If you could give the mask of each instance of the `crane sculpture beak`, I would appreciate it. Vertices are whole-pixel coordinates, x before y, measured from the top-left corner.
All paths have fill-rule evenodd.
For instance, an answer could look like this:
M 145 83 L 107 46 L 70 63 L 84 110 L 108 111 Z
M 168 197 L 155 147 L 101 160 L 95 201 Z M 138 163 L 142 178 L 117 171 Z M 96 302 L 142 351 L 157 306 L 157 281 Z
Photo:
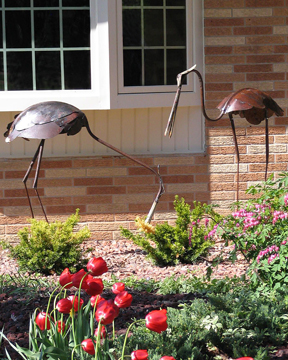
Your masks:
M 177 89 L 176 93 L 172 107 L 164 135 L 166 136 L 168 133 L 170 138 L 171 137 L 173 132 L 174 125 L 176 117 L 176 114 L 180 97 L 180 95 L 182 87 L 182 77 L 188 74 L 193 71 L 196 67 L 196 64 L 190 68 L 182 72 L 177 75 Z

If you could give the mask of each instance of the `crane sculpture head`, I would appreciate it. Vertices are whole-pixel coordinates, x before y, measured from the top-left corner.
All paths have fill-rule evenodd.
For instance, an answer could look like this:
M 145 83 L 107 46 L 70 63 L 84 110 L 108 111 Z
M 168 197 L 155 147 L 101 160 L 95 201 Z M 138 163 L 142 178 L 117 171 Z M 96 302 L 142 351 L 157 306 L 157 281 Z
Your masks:
M 269 158 L 268 118 L 274 115 L 279 116 L 283 116 L 284 112 L 278 104 L 266 93 L 260 90 L 251 88 L 244 88 L 230 94 L 219 103 L 217 107 L 220 111 L 219 117 L 213 119 L 208 116 L 206 112 L 204 97 L 204 84 L 202 76 L 198 70 L 196 70 L 196 64 L 190 68 L 177 75 L 177 90 L 165 132 L 165 136 L 167 135 L 172 136 L 182 85 L 182 77 L 193 71 L 197 76 L 200 82 L 201 102 L 202 113 L 206 120 L 211 121 L 218 121 L 226 114 L 228 114 L 231 124 L 237 159 L 237 202 L 239 197 L 239 164 L 240 160 L 233 116 L 238 114 L 241 118 L 245 118 L 251 125 L 258 125 L 265 119 L 266 157 L 265 180 L 267 179 L 267 173 Z

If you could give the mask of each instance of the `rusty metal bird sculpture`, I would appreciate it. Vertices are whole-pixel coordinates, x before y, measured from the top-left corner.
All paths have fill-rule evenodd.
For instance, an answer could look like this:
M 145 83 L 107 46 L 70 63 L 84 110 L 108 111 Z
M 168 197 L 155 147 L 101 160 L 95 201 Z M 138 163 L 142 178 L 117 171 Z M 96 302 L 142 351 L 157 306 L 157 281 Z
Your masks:
M 247 88 L 241 89 L 229 95 L 220 102 L 217 107 L 220 111 L 219 116 L 215 119 L 211 119 L 206 112 L 204 100 L 204 84 L 202 76 L 199 71 L 195 70 L 196 65 L 177 75 L 177 90 L 165 132 L 166 136 L 168 133 L 170 138 L 172 135 L 173 129 L 182 86 L 182 77 L 193 71 L 198 77 L 200 82 L 201 98 L 201 104 L 202 112 L 206 120 L 211 121 L 218 121 L 226 114 L 228 114 L 231 124 L 237 159 L 237 202 L 239 197 L 239 164 L 240 160 L 233 115 L 239 114 L 240 118 L 245 118 L 251 125 L 258 125 L 265 119 L 266 158 L 265 180 L 266 182 L 269 157 L 269 143 L 268 118 L 274 115 L 279 116 L 283 116 L 284 112 L 278 104 L 266 93 L 257 89 L 251 88 Z
M 92 133 L 86 115 L 77 108 L 69 104 L 55 101 L 49 101 L 36 104 L 29 107 L 15 117 L 14 121 L 7 125 L 7 130 L 4 134 L 6 142 L 10 142 L 19 137 L 26 139 L 41 139 L 40 143 L 23 179 L 32 217 L 34 218 L 34 214 L 26 183 L 35 162 L 37 160 L 36 172 L 34 179 L 33 188 L 36 193 L 41 207 L 46 220 L 48 222 L 47 216 L 38 192 L 37 187 L 39 173 L 45 140 L 54 137 L 59 134 L 66 134 L 69 136 L 77 134 L 84 126 L 92 138 L 102 144 L 144 167 L 154 173 L 159 178 L 159 189 L 157 194 L 145 221 L 150 223 L 157 204 L 164 191 L 162 179 L 159 173 L 159 166 L 158 172 L 141 161 L 116 148 L 110 144 L 102 140 Z

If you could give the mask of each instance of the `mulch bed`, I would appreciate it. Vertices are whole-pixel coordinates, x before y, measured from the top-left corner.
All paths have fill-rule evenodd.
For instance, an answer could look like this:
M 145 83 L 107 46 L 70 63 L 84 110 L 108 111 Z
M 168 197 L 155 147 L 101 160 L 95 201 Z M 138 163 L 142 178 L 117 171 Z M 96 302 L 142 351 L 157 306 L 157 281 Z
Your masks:
M 140 279 L 147 279 L 162 280 L 173 275 L 177 277 L 182 275 L 187 276 L 204 276 L 211 259 L 223 249 L 223 244 L 220 243 L 214 247 L 208 257 L 200 263 L 193 265 L 182 265 L 160 268 L 154 265 L 145 258 L 145 253 L 129 241 L 113 242 L 96 241 L 94 244 L 95 249 L 89 256 L 102 256 L 107 263 L 109 271 L 100 278 L 110 280 L 113 273 L 120 281 L 130 276 Z M 21 346 L 28 347 L 28 339 L 29 323 L 30 317 L 36 308 L 46 311 L 49 296 L 44 289 L 39 289 L 35 298 L 29 294 L 20 297 L 17 294 L 5 293 L 0 294 L 0 329 L 4 328 L 4 333 L 13 343 L 17 343 Z M 147 292 L 130 290 L 133 297 L 132 306 L 126 309 L 121 309 L 121 313 L 115 321 L 115 328 L 118 333 L 122 333 L 126 331 L 128 323 L 134 318 L 144 319 L 147 313 L 155 309 L 171 307 L 177 308 L 181 303 L 188 302 L 200 296 L 197 294 L 178 294 L 165 296 Z M 213 278 L 220 278 L 238 276 L 246 272 L 247 264 L 239 255 L 238 263 L 234 264 L 224 260 L 213 273 Z M 7 274 L 16 275 L 18 271 L 17 262 L 9 258 L 6 251 L 2 251 L 0 267 L 0 274 Z M 4 355 L 4 347 L 7 348 L 13 360 L 22 359 L 4 340 L 0 353 Z M 279 350 L 273 359 L 288 359 L 288 352 L 285 348 Z M 107 299 L 112 298 L 115 296 L 110 289 L 106 289 L 102 296 Z M 54 275 L 50 277 L 53 281 L 57 281 L 58 277 Z M 223 355 L 222 359 L 229 359 Z

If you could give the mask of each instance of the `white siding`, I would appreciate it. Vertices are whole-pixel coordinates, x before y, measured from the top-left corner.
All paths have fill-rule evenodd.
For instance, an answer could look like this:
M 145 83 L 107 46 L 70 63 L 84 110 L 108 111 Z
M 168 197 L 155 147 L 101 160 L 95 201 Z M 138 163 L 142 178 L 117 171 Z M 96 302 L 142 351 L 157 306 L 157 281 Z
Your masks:
M 85 111 L 87 117 L 91 128 L 95 135 L 116 147 L 130 154 L 144 154 L 155 155 L 176 153 L 198 153 L 203 151 L 204 145 L 203 123 L 200 107 L 179 107 L 173 135 L 171 139 L 164 136 L 164 132 L 171 108 L 154 108 L 111 110 Z M 85 129 L 82 129 L 80 133 L 74 136 L 59 135 L 52 139 L 49 139 L 45 142 L 44 157 L 71 156 L 113 155 L 115 153 L 91 138 Z M 5 143 L 4 136 L 0 142 L 1 158 L 15 158 L 32 157 L 36 150 L 39 141 L 36 140 L 26 141 L 21 138 L 17 138 L 11 143 Z M 7 124 L 13 120 L 15 113 L 7 112 L 1 112 L 0 135 L 5 132 Z

